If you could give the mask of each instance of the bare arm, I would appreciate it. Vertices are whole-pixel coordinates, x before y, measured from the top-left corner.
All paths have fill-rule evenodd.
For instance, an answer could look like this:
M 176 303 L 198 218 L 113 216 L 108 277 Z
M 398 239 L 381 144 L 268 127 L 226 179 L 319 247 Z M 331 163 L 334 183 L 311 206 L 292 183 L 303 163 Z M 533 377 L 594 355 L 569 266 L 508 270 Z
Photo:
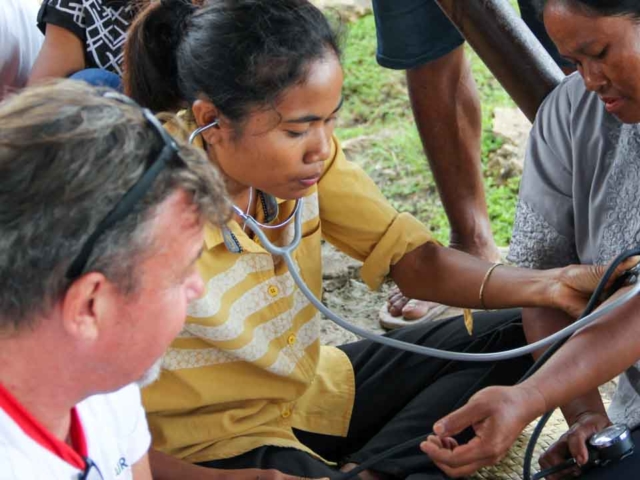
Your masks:
M 526 386 L 540 392 L 548 409 L 564 405 L 576 397 L 586 394 L 621 373 L 640 358 L 640 344 L 638 340 L 640 333 L 640 297 L 636 296 L 624 305 L 575 333 L 571 339 L 533 376 L 525 382 Z
M 499 259 L 499 254 L 492 237 L 484 192 L 480 154 L 481 124 L 481 108 L 478 92 L 471 71 L 469 61 L 465 58 L 464 47 L 460 46 L 442 57 L 407 71 L 407 85 L 417 128 L 445 210 L 451 226 L 450 246 L 488 260 Z
M 391 276 L 406 297 L 436 301 L 448 305 L 475 308 L 480 308 L 479 291 L 485 275 L 492 264 L 457 250 L 440 246 L 432 243 L 427 243 L 415 249 L 407 254 L 391 267 Z M 584 308 L 589 297 L 605 270 L 604 266 L 591 266 L 572 266 L 544 271 L 502 266 L 495 269 L 485 285 L 484 294 L 485 308 L 534 307 L 550 307 L 562 309 L 574 317 L 578 316 Z M 626 262 L 618 268 L 616 275 L 633 263 Z
M 574 320 L 565 313 L 558 310 L 546 308 L 528 308 L 523 310 L 523 324 L 528 343 L 532 343 L 548 336 L 571 324 Z M 585 394 L 572 400 L 567 404 L 561 407 L 563 413 L 568 424 L 572 425 L 580 415 L 586 412 L 592 412 L 601 414 L 606 416 L 606 410 L 596 386 Z M 545 351 L 541 350 L 534 353 L 535 360 Z
M 489 387 L 475 394 L 466 405 L 436 423 L 434 429 L 440 437 L 449 437 L 472 425 L 477 435 L 467 444 L 454 447 L 442 446 L 441 441 L 432 436 L 421 448 L 447 473 L 453 477 L 468 475 L 483 466 L 494 464 L 501 459 L 525 426 L 548 410 L 562 406 L 588 395 L 600 385 L 621 373 L 640 358 L 640 344 L 637 340 L 640 333 L 640 296 L 635 298 L 575 333 L 531 378 L 514 387 Z
M 44 42 L 33 67 L 28 82 L 28 86 L 48 78 L 54 78 L 67 77 L 72 74 L 85 68 L 84 46 L 81 40 L 70 31 L 48 23 Z
M 544 453 L 539 460 L 540 468 L 548 468 L 558 465 L 571 456 L 581 465 L 588 461 L 589 454 L 586 447 L 586 441 L 590 436 L 611 424 L 597 387 L 560 407 L 569 426 L 568 430 L 555 441 Z M 563 312 L 554 309 L 538 308 L 523 309 L 523 320 L 525 333 L 529 342 L 534 342 L 551 334 L 572 323 L 572 319 Z M 579 475 L 581 469 L 574 467 L 572 472 L 564 472 L 565 474 L 572 473 Z M 533 353 L 536 359 L 542 354 L 543 350 Z M 557 478 L 553 476 L 549 478 Z

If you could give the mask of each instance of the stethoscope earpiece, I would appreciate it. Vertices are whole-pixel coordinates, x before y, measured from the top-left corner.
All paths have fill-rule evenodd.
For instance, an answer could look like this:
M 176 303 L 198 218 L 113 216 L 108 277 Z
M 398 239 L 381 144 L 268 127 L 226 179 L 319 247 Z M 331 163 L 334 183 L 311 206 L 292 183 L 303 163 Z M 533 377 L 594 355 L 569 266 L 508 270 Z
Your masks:
M 219 120 L 216 118 L 214 121 L 207 125 L 200 127 L 199 127 L 190 134 L 188 141 L 189 144 L 194 144 L 192 143 L 196 140 L 194 139 L 203 132 L 211 128 L 218 128 L 219 126 Z

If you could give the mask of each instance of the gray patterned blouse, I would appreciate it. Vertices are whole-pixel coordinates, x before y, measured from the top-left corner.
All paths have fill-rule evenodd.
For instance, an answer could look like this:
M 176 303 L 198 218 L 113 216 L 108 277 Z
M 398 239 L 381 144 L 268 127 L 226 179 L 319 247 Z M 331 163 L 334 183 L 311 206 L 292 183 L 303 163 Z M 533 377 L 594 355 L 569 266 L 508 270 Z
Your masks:
M 529 140 L 517 211 L 508 259 L 520 266 L 543 269 L 564 266 L 571 263 L 594 264 L 605 264 L 622 251 L 640 244 L 640 124 L 624 124 L 607 113 L 597 95 L 586 90 L 581 77 L 576 73 L 565 79 L 545 100 L 538 113 Z M 612 421 L 640 425 L 640 364 L 636 364 L 621 376 L 609 413 Z

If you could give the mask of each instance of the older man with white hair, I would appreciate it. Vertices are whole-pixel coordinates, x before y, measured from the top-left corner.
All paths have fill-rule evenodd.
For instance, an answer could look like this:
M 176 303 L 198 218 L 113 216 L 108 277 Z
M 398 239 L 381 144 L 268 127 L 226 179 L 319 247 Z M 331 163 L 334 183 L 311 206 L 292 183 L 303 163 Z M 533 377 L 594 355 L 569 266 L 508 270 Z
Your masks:
M 0 104 L 0 339 L 0 479 L 151 479 L 146 455 L 151 440 L 137 386 L 156 377 L 158 359 L 185 322 L 187 304 L 202 293 L 204 286 L 194 264 L 203 246 L 203 223 L 224 221 L 229 211 L 224 187 L 215 170 L 199 151 L 173 141 L 153 116 L 124 97 L 70 81 L 26 90 Z

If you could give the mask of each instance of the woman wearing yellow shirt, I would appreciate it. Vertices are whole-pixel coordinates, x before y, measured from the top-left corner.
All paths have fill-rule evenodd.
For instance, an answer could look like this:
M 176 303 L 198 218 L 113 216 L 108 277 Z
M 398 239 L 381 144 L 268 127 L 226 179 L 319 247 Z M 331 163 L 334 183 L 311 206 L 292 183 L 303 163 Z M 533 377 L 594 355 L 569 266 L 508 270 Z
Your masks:
M 532 271 L 490 264 L 432 241 L 427 229 L 410 215 L 396 213 L 363 171 L 346 160 L 332 130 L 342 102 L 343 77 L 336 38 L 324 15 L 305 0 L 216 0 L 197 7 L 181 0 L 163 0 L 148 7 L 132 25 L 126 51 L 125 85 L 129 96 L 157 111 L 190 108 L 183 116 L 190 129 L 208 126 L 196 140 L 226 177 L 228 191 L 236 205 L 262 222 L 276 224 L 290 216 L 296 199 L 304 197 L 303 240 L 294 257 L 302 276 L 318 297 L 321 293 L 321 237 L 364 263 L 360 274 L 371 288 L 377 288 L 389 274 L 407 296 L 473 308 L 505 308 L 519 306 L 552 306 L 577 316 L 602 272 L 598 267 L 574 267 L 545 271 Z M 284 263 L 266 252 L 237 217 L 223 229 L 208 228 L 199 268 L 208 288 L 206 294 L 192 305 L 186 326 L 165 356 L 161 379 L 145 391 L 144 399 L 157 452 L 150 455 L 155 478 L 215 478 L 221 469 L 232 469 L 241 477 L 245 468 L 258 467 L 305 477 L 329 477 L 405 440 L 429 433 L 433 423 L 485 385 L 514 383 L 530 365 L 527 358 L 493 365 L 449 362 L 402 352 L 365 341 L 334 348 L 319 346 L 320 315 L 295 286 Z M 403 329 L 389 334 L 395 338 L 440 348 L 472 352 L 510 349 L 525 343 L 519 310 L 477 314 L 474 335 L 469 336 L 460 318 Z M 368 475 L 445 478 L 415 446 L 377 465 Z M 268 232 L 274 243 L 289 244 L 293 224 Z

